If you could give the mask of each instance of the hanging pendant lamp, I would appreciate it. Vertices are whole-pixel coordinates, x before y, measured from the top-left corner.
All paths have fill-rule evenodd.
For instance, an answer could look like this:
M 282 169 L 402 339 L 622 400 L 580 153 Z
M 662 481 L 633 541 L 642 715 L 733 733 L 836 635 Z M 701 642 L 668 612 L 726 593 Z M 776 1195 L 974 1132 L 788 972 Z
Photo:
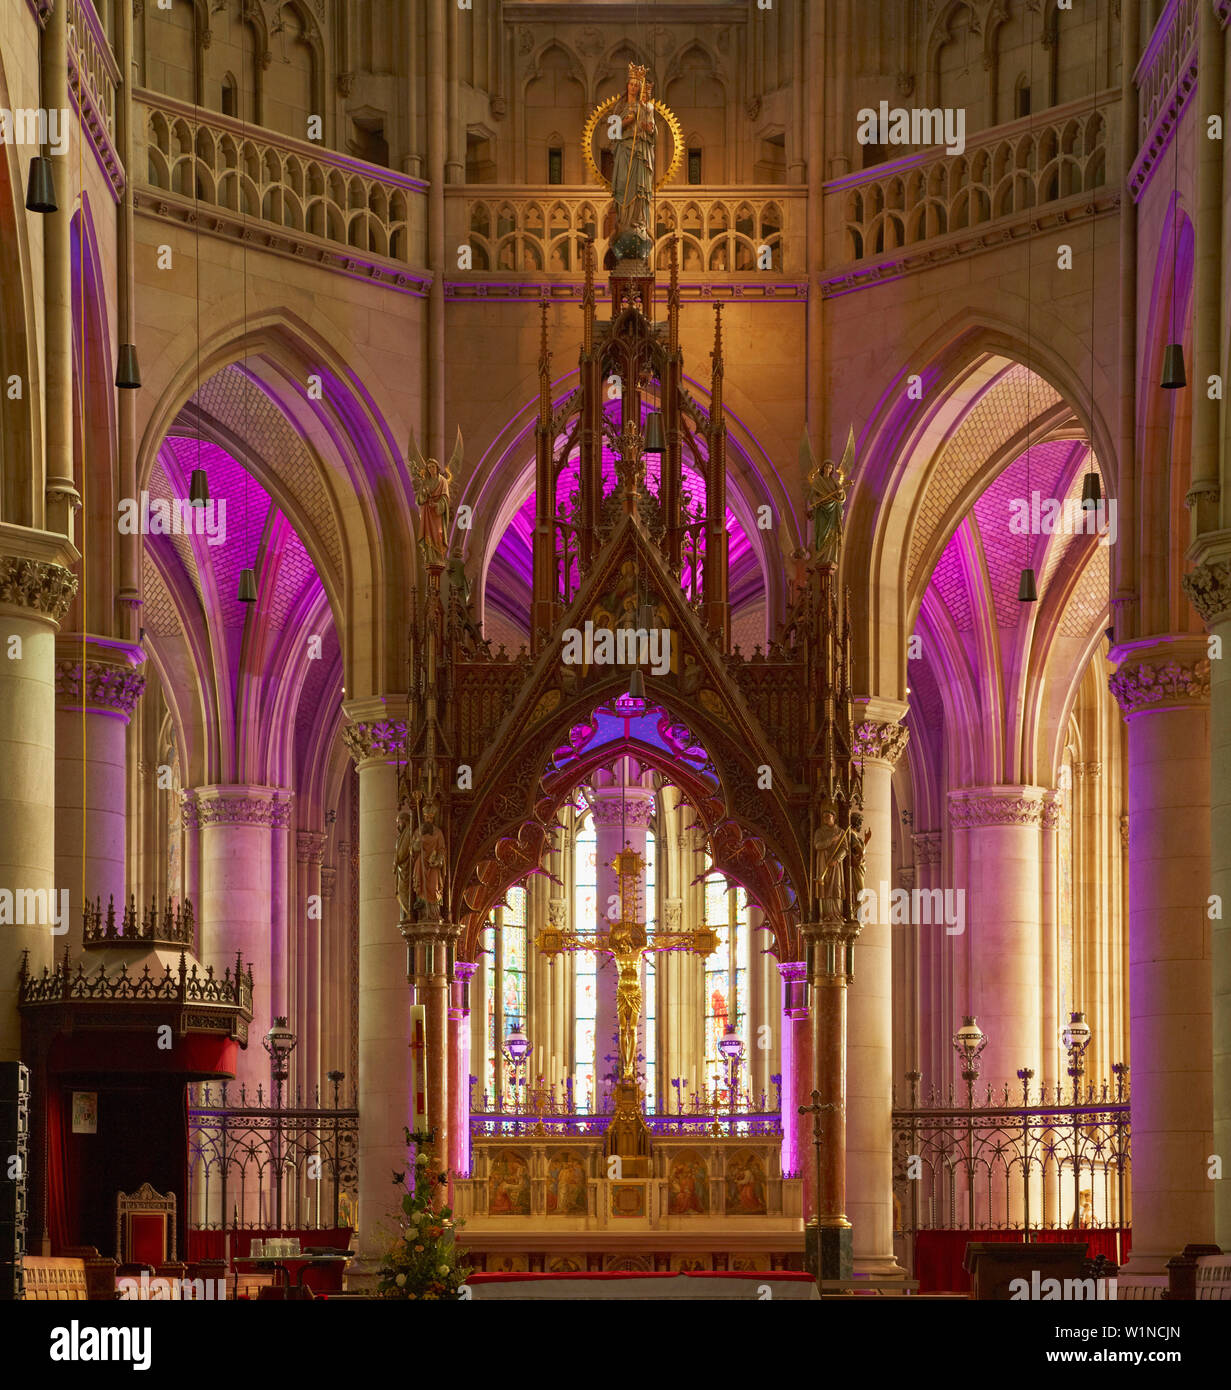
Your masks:
M 208 504 L 209 498 L 208 478 L 205 470 L 200 468 L 193 468 L 191 475 L 189 498 L 190 504 L 195 507 L 203 507 Z
M 652 409 L 647 416 L 643 452 L 648 455 L 661 455 L 665 449 L 665 441 L 662 412 Z
M 55 213 L 58 209 L 54 177 L 50 159 L 42 154 L 32 157 L 29 168 L 25 206 L 28 211 L 46 214 Z
M 1018 596 L 1019 602 L 1036 602 L 1038 597 L 1034 567 L 1028 566 L 1021 571 Z
M 1181 343 L 1170 343 L 1164 347 L 1162 374 L 1160 384 L 1161 388 L 1171 390 L 1184 388 L 1187 384 L 1183 349 Z
M 1096 471 L 1090 470 L 1083 476 L 1082 497 L 1082 509 L 1096 509 L 1101 501 L 1100 477 Z
M 257 589 L 255 571 L 250 567 L 245 567 L 241 573 L 238 596 L 239 603 L 257 603 Z
M 134 344 L 126 343 L 119 346 L 115 384 L 118 389 L 138 389 L 142 386 L 136 348 Z

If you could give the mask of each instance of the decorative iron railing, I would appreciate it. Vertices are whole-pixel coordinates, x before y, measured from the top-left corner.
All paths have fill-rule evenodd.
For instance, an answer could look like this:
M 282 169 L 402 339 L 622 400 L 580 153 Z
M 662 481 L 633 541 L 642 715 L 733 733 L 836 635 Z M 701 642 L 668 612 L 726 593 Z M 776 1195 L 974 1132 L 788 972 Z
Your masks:
M 1007 1085 L 997 1094 L 989 1086 L 980 1100 L 970 1088 L 964 1105 L 951 1087 L 944 1095 L 933 1089 L 921 1104 L 918 1073 L 909 1073 L 910 1105 L 893 1111 L 895 1197 L 901 1231 L 909 1237 L 929 1229 L 991 1230 L 1126 1227 L 1130 1224 L 1130 1121 L 1126 1065 L 1116 1064 L 1113 1082 L 1032 1090 L 1029 1075 L 1022 1079 L 1018 1096 Z
M 595 1135 L 605 1132 L 615 1111 L 608 1091 L 600 1090 L 599 1096 L 575 1097 L 571 1079 L 553 1088 L 540 1079 L 527 1085 L 513 1082 L 503 1094 L 476 1093 L 477 1078 L 471 1077 L 470 1129 L 473 1138 L 527 1134 Z M 645 1114 L 646 1125 L 654 1135 L 781 1136 L 781 1076 L 771 1077 L 773 1095 L 739 1087 L 733 1092 L 689 1092 L 687 1082 L 672 1078 L 676 1106 Z
M 352 1095 L 350 1107 L 342 1107 L 335 1082 L 332 1106 L 322 1107 L 319 1089 L 304 1107 L 300 1094 L 285 1105 L 268 1101 L 259 1086 L 253 1104 L 242 1085 L 236 1094 L 225 1082 L 217 1089 L 208 1084 L 189 1087 L 189 1156 L 188 1219 L 192 1229 L 326 1229 L 353 1224 L 357 1179 L 358 1108 Z
M 767 186 L 745 189 L 734 195 L 727 189 L 695 187 L 658 194 L 655 201 L 656 265 L 666 270 L 669 238 L 679 235 L 681 274 L 738 272 L 773 274 L 801 269 L 806 195 L 803 189 Z M 522 187 L 484 187 L 480 196 L 473 187 L 448 193 L 449 224 L 471 251 L 471 271 L 583 274 L 582 249 L 589 238 L 600 238 L 602 216 L 610 198 L 604 189 L 592 187 L 550 187 L 534 193 Z
M 117 920 L 114 898 L 110 898 L 104 915 L 101 898 L 85 901 L 83 912 L 83 938 L 85 946 L 170 945 L 193 949 L 195 924 L 192 906 L 187 900 L 173 903 L 169 897 L 161 911 L 155 901 L 138 913 L 134 898 L 130 896 L 128 906 L 122 908 L 121 916 Z
M 148 1002 L 236 1007 L 252 1015 L 252 971 L 244 969 L 242 959 L 237 955 L 234 974 L 229 966 L 219 977 L 212 966 L 188 966 L 182 953 L 175 971 L 168 963 L 160 976 L 146 964 L 139 973 L 130 973 L 126 962 L 110 975 L 103 966 L 94 974 L 88 973 L 81 962 L 72 971 L 67 948 L 54 970 L 44 966 L 40 975 L 28 974 L 28 951 L 22 955 L 20 1006 L 81 1002 Z
M 135 96 L 143 111 L 147 166 L 144 176 L 148 186 L 279 229 L 305 254 L 302 238 L 315 238 L 356 253 L 404 264 L 424 264 L 423 217 L 418 207 L 426 185 L 410 176 L 377 169 L 363 162 L 157 94 L 142 91 Z
M 1115 178 L 1114 123 L 1107 108 L 1119 98 L 1114 91 L 1067 104 L 972 136 L 961 154 L 948 155 L 941 149 L 914 154 L 834 180 L 826 184 L 826 225 L 835 229 L 827 258 L 832 265 L 861 260 L 990 223 L 1089 192 Z

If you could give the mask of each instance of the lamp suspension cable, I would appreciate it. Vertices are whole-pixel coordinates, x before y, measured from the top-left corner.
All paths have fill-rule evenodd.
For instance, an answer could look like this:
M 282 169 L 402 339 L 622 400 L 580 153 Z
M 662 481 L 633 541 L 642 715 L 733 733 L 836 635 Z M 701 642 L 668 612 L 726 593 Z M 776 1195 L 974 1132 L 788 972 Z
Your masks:
M 1093 404 L 1095 397 L 1095 305 L 1096 285 L 1095 281 L 1096 247 L 1098 218 L 1090 217 L 1090 291 L 1089 380 L 1089 394 L 1091 426 L 1087 440 L 1086 469 L 1083 478 L 1081 504 L 1084 510 L 1097 512 L 1101 499 L 1100 475 L 1094 451 L 1093 430 Z M 1097 135 L 1099 116 L 1098 93 L 1100 53 L 1099 46 L 1100 34 L 1098 0 L 1095 0 L 1094 13 L 1093 86 L 1095 99 L 1092 119 L 1094 129 Z M 1059 10 L 1053 12 L 1053 22 L 1059 29 Z
M 1032 289 L 1032 239 L 1029 234 L 1025 237 L 1026 273 L 1026 438 L 1025 468 L 1027 515 L 1033 515 L 1032 472 L 1032 435 L 1033 431 L 1032 386 L 1034 373 L 1031 329 Z M 1031 529 L 1028 522 L 1025 533 L 1025 565 L 1020 574 L 1018 596 L 1019 603 L 1034 603 L 1038 598 L 1036 578 L 1032 563 L 1033 555 Z M 1030 173 L 1038 175 L 1038 154 L 1033 137 L 1033 123 L 1034 102 L 1031 98 L 1028 127 L 1028 141 L 1033 167 Z M 1034 12 L 1029 23 L 1029 69 L 1030 89 L 1033 94 L 1033 74 L 1035 55 Z

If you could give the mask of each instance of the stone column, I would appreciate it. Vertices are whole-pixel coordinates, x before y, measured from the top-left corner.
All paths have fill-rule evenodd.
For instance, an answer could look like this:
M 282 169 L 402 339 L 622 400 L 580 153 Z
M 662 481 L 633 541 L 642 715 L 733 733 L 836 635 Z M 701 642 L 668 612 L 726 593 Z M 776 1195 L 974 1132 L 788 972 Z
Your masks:
M 1109 681 L 1127 724 L 1129 832 L 1129 964 L 1132 1144 L 1133 1245 L 1128 1274 L 1162 1274 L 1168 1259 L 1190 1243 L 1209 1243 L 1214 1238 L 1214 1184 L 1207 1175 L 1208 1156 L 1215 1151 L 1213 1128 L 1211 922 L 1207 913 L 1211 881 L 1210 664 L 1204 637 L 1150 638 L 1116 645 L 1111 655 L 1118 668 Z M 1219 763 L 1220 833 L 1226 830 L 1227 768 Z M 1227 697 L 1222 662 L 1217 663 L 1221 700 Z M 1225 887 L 1225 869 L 1214 888 Z
M 80 636 L 57 640 L 55 801 L 57 825 L 56 884 L 69 889 L 72 906 L 68 942 L 74 950 L 81 945 L 83 898 L 100 898 L 104 916 L 112 899 L 119 918 L 127 900 L 126 877 L 127 778 L 126 753 L 128 723 L 145 685 L 145 675 L 138 668 L 145 658 L 141 648 L 96 638 L 86 639 L 84 663 Z
M 470 1023 L 472 982 L 477 969 L 476 962 L 457 961 L 454 966 L 453 994 L 450 1012 L 450 1086 L 453 1103 L 450 1128 L 453 1138 L 450 1160 L 451 1171 L 464 1176 L 470 1171 L 470 1107 L 471 1033 Z
M 970 974 L 967 999 L 955 999 L 958 1015 L 973 1014 L 989 1040 L 981 1061 L 981 1078 L 999 1091 L 1007 1081 L 1016 1085 L 1016 1070 L 1026 1068 L 1041 1076 L 1042 932 L 1042 886 L 1041 835 L 1046 789 L 1033 786 L 1000 784 L 951 791 L 948 806 L 954 833 L 966 837 L 966 932 Z M 960 1016 L 952 1021 L 951 1032 L 959 1026 Z
M 850 1178 L 846 1193 L 846 1213 L 852 1224 L 855 1267 L 860 1273 L 887 1276 L 902 1273 L 893 1252 L 892 1137 L 892 1039 L 893 1035 L 892 958 L 889 904 L 892 882 L 891 786 L 893 770 L 907 743 L 908 733 L 897 721 L 907 710 L 901 703 L 870 699 L 856 701 L 854 755 L 863 761 L 863 827 L 870 834 L 864 853 L 864 886 L 875 894 L 875 908 L 867 912 L 854 903 L 861 925 L 857 970 L 846 994 L 847 1020 L 847 1090 L 851 1102 L 846 1118 L 846 1160 Z
M 321 1024 L 320 1064 L 323 1077 L 331 1070 L 345 1070 L 345 1048 L 341 1041 L 342 1031 L 340 1027 L 342 982 L 341 978 L 340 925 L 338 921 L 336 888 L 337 868 L 323 865 L 321 871 L 320 978 Z
M 295 838 L 301 888 L 295 925 L 297 970 L 296 989 L 299 1019 L 296 1029 L 300 1036 L 298 1073 L 306 1105 L 311 1103 L 312 1092 L 320 1083 L 320 1034 L 321 1012 L 320 969 L 321 935 L 321 866 L 326 836 L 322 832 L 300 830 Z
M 823 922 L 803 925 L 801 929 L 807 946 L 814 1024 L 812 1035 L 815 1102 L 811 1096 L 800 1105 L 830 1107 L 820 1112 L 821 1139 L 818 1166 L 814 1129 L 817 1117 L 810 1113 L 798 1114 L 800 1148 L 807 1148 L 806 1166 L 814 1170 L 816 1230 L 808 1245 L 815 1251 L 817 1277 L 849 1279 L 853 1273 L 852 1227 L 847 1215 L 847 1059 L 848 987 L 853 976 L 854 944 L 860 932 L 859 923 Z
M 808 1146 L 808 1127 L 799 1115 L 799 1107 L 810 1104 L 810 1093 L 813 1087 L 811 1027 L 808 993 L 807 964 L 804 960 L 779 963 L 782 985 L 781 1057 L 782 1121 L 783 1139 L 781 1153 L 781 1168 L 784 1173 L 793 1173 L 803 1177 L 803 1211 L 806 1220 L 815 1214 L 815 1175 L 811 1152 Z
M 192 903 L 196 917 L 198 954 L 200 946 L 200 914 L 201 896 L 199 821 L 195 793 L 190 789 L 185 789 L 180 792 L 183 854 L 184 858 L 183 873 L 184 896 Z
M 0 888 L 15 895 L 22 892 L 41 893 L 48 910 L 57 885 L 55 854 L 55 634 L 78 586 L 70 567 L 77 555 L 62 537 L 0 524 L 0 765 L 4 770 L 0 793 Z M 0 926 L 0 1061 L 21 1059 L 18 974 L 26 950 L 30 971 L 37 974 L 62 946 L 63 936 L 53 937 L 47 920 Z
M 455 1066 L 451 1067 L 451 995 L 454 966 L 454 951 L 461 929 L 453 924 L 435 921 L 402 922 L 401 931 L 407 947 L 408 972 L 414 991 L 414 1003 L 425 1006 L 428 1129 L 434 1133 L 434 1151 L 441 1168 L 450 1170 L 453 1144 L 451 1070 L 455 1076 Z
M 404 702 L 375 700 L 350 703 L 345 709 L 352 722 L 342 736 L 357 766 L 359 785 L 359 1109 L 358 1164 L 359 1277 L 373 1273 L 384 1250 L 377 1227 L 387 1216 L 394 1202 L 390 1173 L 404 1169 L 407 1159 L 402 1129 L 408 1123 L 410 1087 L 407 964 L 400 932 L 394 870 L 398 800 L 398 762 L 405 757 L 406 723 Z
M 1213 1153 L 1223 1155 L 1224 1169 L 1231 1159 L 1231 558 L 1225 536 L 1221 548 L 1205 547 L 1201 564 L 1183 580 L 1185 589 L 1206 624 L 1220 659 L 1210 662 L 1210 891 L 1221 904 L 1221 914 L 1209 923 L 1212 988 L 1212 1035 Z M 1215 1184 L 1215 1240 L 1224 1249 L 1231 1248 L 1231 1174 L 1224 1172 L 1223 1180 Z M 1134 1091 L 1138 1059 L 1134 1052 Z M 1129 820 L 1130 876 L 1132 835 Z
M 257 1084 L 269 1085 L 268 1058 L 261 1045 L 274 1017 L 271 1007 L 273 925 L 271 831 L 289 824 L 291 805 L 285 789 L 240 783 L 203 786 L 193 790 L 199 828 L 201 899 L 198 910 L 202 960 L 219 972 L 234 965 L 237 952 L 253 974 L 253 1017 L 248 1048 L 240 1054 L 237 1077 L 251 1092 Z
M 917 937 L 919 1008 L 918 1030 L 919 1048 L 917 1056 L 908 1060 L 921 1074 L 927 1085 L 942 1086 L 946 1077 L 943 1051 L 937 1040 L 949 1038 L 951 1012 L 946 1006 L 944 995 L 947 977 L 945 940 L 953 941 L 941 932 Z M 917 889 L 929 891 L 941 887 L 941 831 L 921 831 L 912 836 Z

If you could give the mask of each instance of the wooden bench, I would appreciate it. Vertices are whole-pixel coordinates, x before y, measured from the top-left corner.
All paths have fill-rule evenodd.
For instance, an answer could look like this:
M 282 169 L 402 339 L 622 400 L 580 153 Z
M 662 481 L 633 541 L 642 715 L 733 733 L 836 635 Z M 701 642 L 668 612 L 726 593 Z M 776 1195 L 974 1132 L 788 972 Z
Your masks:
M 27 1301 L 87 1301 L 88 1293 L 85 1265 L 82 1258 L 25 1255 L 22 1261 L 24 1284 L 23 1299 Z

